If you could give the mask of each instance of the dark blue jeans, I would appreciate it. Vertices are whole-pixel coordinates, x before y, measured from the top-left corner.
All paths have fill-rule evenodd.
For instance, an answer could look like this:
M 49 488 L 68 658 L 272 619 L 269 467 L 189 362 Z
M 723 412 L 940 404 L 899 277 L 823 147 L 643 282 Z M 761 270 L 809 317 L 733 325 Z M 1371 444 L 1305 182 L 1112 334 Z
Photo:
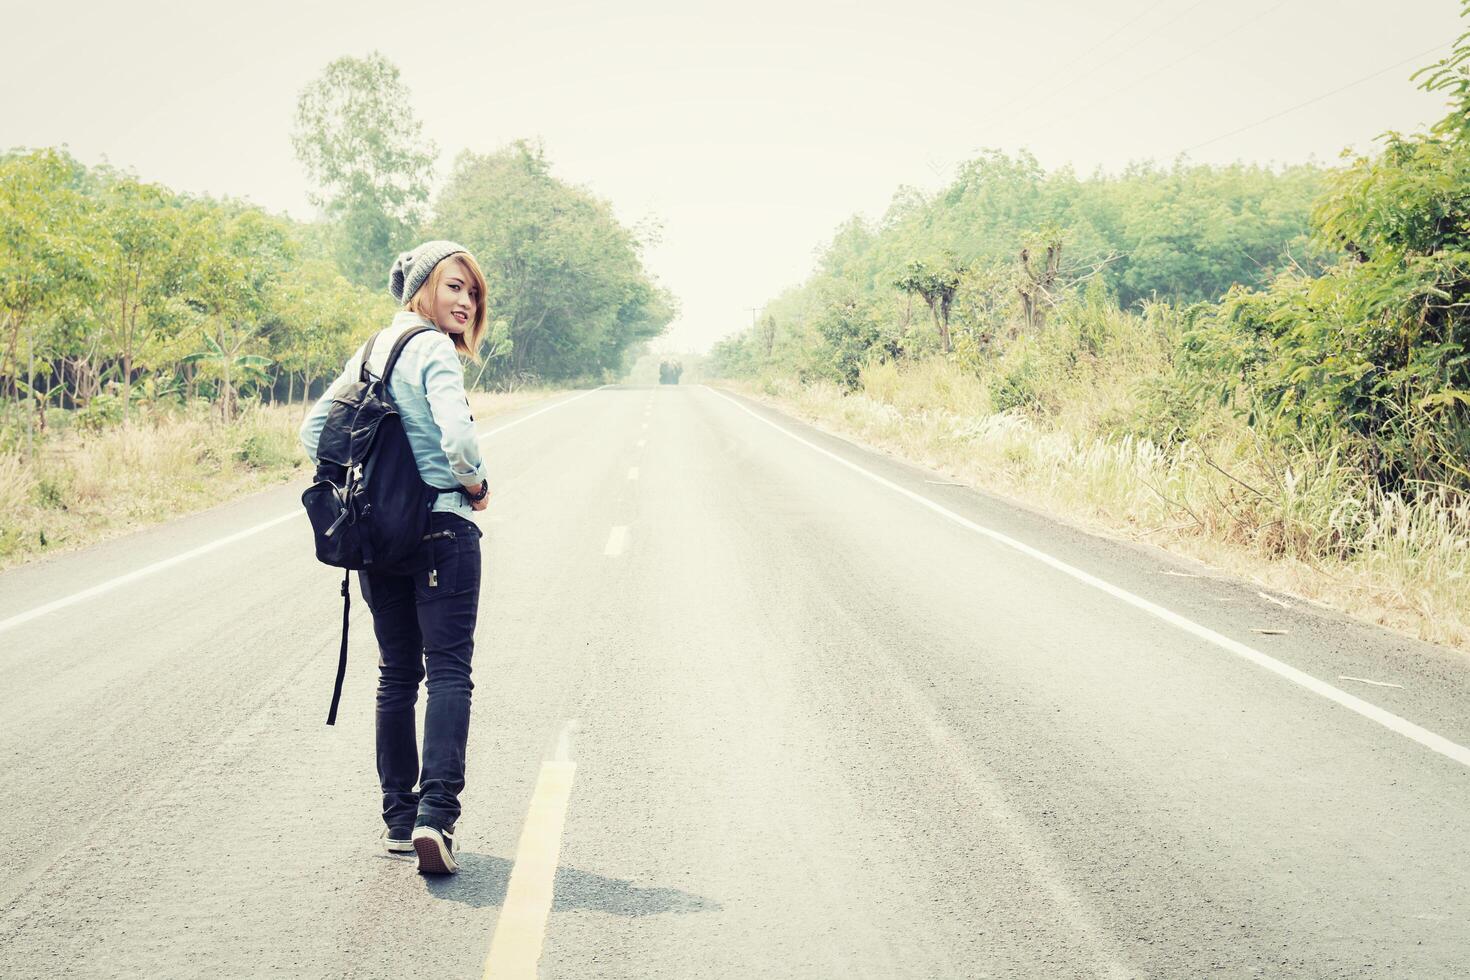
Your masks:
M 372 613 L 380 652 L 376 720 L 377 766 L 383 793 L 383 816 L 390 829 L 424 824 L 451 830 L 460 814 L 459 795 L 464 787 L 465 759 L 472 689 L 471 664 L 481 578 L 480 529 L 457 514 L 437 512 L 431 515 L 431 532 L 453 534 L 432 540 L 433 562 L 430 568 L 408 576 L 361 571 L 359 587 Z M 416 738 L 415 706 L 419 687 L 427 672 L 427 699 L 421 767 Z

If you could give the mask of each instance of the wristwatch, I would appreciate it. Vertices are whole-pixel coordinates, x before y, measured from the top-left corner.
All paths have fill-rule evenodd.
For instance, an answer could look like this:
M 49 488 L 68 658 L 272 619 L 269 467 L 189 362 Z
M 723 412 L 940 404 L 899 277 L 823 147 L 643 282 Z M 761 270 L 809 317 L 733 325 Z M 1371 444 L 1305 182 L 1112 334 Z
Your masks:
M 489 492 L 488 481 L 483 481 L 480 489 L 478 493 L 472 493 L 466 488 L 464 492 L 469 501 L 476 502 L 485 499 Z

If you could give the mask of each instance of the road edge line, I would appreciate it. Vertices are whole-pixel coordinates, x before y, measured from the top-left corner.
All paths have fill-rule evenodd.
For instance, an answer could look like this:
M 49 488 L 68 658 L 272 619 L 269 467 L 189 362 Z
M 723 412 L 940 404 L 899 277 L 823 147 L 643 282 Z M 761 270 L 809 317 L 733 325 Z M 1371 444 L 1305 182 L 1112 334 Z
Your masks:
M 254 535 L 286 521 L 305 516 L 304 510 L 297 509 L 246 529 L 156 562 L 64 597 L 12 616 L 0 621 L 0 633 L 66 607 L 91 598 L 216 549 Z M 477 436 L 477 440 L 481 441 L 545 412 L 571 403 L 607 387 L 603 385 L 559 402 Z
M 1470 769 L 1470 749 L 1246 645 L 1004 534 L 974 522 L 913 491 L 901 486 L 791 432 L 716 389 L 702 385 L 707 390 L 791 439 L 916 502 L 957 524 L 1051 567 L 1079 581 L 1271 672 L 1460 764 Z

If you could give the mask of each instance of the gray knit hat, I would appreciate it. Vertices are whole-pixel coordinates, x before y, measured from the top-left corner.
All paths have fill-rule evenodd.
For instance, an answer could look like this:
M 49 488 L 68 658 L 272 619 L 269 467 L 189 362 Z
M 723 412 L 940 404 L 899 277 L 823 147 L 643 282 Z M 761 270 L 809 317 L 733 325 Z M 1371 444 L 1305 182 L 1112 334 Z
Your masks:
M 462 246 L 450 241 L 436 240 L 423 243 L 411 250 L 400 253 L 390 271 L 389 290 L 395 301 L 401 304 L 407 303 L 428 278 L 433 268 L 442 260 L 455 253 L 469 251 Z

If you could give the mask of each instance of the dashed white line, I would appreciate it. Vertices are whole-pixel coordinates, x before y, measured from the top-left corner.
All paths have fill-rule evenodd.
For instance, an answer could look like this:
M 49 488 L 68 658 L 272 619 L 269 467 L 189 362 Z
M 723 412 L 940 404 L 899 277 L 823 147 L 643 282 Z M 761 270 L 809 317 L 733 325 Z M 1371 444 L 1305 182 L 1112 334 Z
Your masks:
M 604 555 L 615 556 L 620 555 L 625 548 L 628 536 L 628 526 L 613 526 L 610 531 L 604 551 Z
M 632 480 L 637 480 L 639 476 L 639 468 L 635 466 L 630 468 L 628 472 L 627 479 Z
M 1256 665 L 1368 719 L 1464 766 L 1470 767 L 1470 749 L 1235 640 L 1060 560 L 1038 549 L 972 521 L 912 491 L 874 473 L 777 425 L 734 399 L 705 385 L 706 390 L 787 437 L 967 529 L 1047 565 L 1060 572 Z

